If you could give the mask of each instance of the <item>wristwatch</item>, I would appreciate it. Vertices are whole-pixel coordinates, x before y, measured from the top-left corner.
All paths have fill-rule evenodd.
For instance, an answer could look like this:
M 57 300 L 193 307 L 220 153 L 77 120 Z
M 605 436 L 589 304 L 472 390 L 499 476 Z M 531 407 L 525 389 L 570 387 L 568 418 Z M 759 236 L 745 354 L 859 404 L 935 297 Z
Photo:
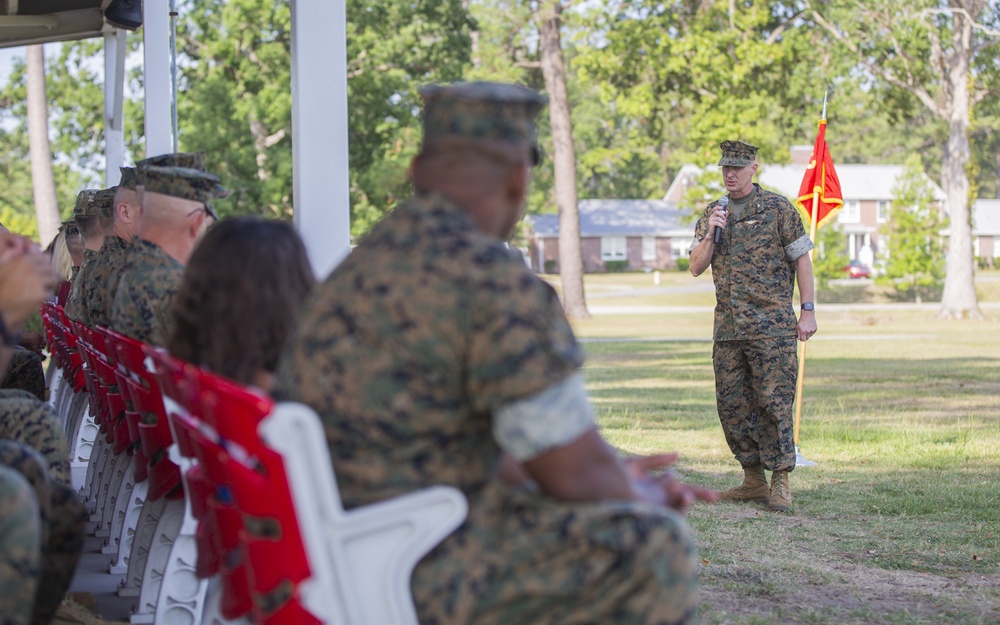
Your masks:
M 813 302 L 803 302 L 801 305 L 801 310 L 806 311 L 814 311 L 815 307 Z

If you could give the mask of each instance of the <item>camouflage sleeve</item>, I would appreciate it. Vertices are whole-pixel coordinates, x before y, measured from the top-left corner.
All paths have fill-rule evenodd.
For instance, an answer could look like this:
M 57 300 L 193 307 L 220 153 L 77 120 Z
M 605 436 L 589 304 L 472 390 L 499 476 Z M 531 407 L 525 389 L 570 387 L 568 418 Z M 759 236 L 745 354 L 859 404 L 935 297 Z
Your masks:
M 588 400 L 581 376 L 577 373 L 531 397 L 509 404 L 496 412 L 492 427 L 494 437 L 500 447 L 517 461 L 521 462 L 532 459 L 553 448 L 564 446 L 595 426 L 595 417 L 593 408 Z
M 715 204 L 713 201 L 713 204 L 706 208 L 702 215 L 698 220 L 695 226 L 694 238 L 689 248 L 688 253 L 690 254 L 701 242 L 705 237 L 708 231 L 708 220 Z
M 40 545 L 42 541 L 42 532 L 39 508 L 33 488 L 15 469 L 0 465 L 0 611 L 4 623 L 30 623 L 36 585 L 41 563 Z
M 814 244 L 807 235 L 803 234 L 800 238 L 785 246 L 784 250 L 786 258 L 790 261 L 794 261 L 804 254 L 808 252 L 814 248 Z
M 493 266 L 477 280 L 479 284 L 468 290 L 472 296 L 467 308 L 470 327 L 466 359 L 466 394 L 474 409 L 485 414 L 494 414 L 502 407 L 535 394 L 567 378 L 582 365 L 583 355 L 554 290 L 523 265 L 507 257 L 507 262 Z
M 801 216 L 786 198 L 780 196 L 781 204 L 781 240 L 787 260 L 792 261 L 814 248 L 814 244 L 806 233 Z

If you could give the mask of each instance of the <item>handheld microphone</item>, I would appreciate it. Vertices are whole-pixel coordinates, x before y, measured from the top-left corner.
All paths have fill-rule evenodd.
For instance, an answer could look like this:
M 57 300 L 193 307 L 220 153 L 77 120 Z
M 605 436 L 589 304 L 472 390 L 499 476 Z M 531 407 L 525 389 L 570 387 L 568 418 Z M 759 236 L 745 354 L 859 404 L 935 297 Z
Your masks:
M 714 244 L 719 244 L 722 240 L 722 235 L 723 233 L 721 228 L 717 227 L 714 229 L 713 240 Z M 723 196 L 717 201 L 717 206 L 725 208 L 729 205 L 729 196 Z

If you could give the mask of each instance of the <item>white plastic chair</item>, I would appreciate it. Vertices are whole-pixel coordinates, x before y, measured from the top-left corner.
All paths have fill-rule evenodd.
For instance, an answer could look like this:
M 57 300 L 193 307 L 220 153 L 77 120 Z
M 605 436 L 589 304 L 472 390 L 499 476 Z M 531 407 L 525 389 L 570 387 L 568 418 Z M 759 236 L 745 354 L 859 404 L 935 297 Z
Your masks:
M 307 405 L 281 402 L 261 423 L 259 431 L 267 445 L 282 455 L 312 576 L 300 585 L 302 605 L 326 625 L 417 625 L 418 621 L 410 590 L 410 581 L 414 567 L 421 558 L 459 526 L 467 516 L 467 503 L 463 494 L 454 487 L 435 486 L 388 500 L 345 511 L 340 498 L 324 433 L 318 417 Z

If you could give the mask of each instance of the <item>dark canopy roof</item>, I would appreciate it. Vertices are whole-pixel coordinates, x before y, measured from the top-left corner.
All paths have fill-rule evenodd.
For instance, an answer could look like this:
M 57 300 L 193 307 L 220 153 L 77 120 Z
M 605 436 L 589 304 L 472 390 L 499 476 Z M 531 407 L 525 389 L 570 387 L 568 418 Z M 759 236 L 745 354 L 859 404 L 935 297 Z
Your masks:
M 0 0 L 0 47 L 14 47 L 40 43 L 89 38 L 100 36 L 105 23 L 103 11 L 112 0 Z

